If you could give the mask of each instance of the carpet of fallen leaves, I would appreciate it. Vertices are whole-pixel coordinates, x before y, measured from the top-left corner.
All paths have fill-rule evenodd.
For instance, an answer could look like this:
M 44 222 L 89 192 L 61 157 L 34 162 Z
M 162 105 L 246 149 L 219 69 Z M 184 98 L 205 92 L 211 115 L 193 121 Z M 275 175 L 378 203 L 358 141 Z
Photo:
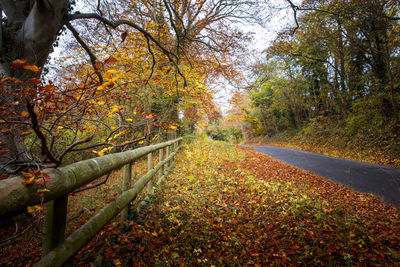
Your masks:
M 204 140 L 185 145 L 177 157 L 174 172 L 157 190 L 146 206 L 137 212 L 132 212 L 127 223 L 121 224 L 116 220 L 110 223 L 68 262 L 65 266 L 87 266 L 95 262 L 95 266 L 254 266 L 277 265 L 384 266 L 397 266 L 400 261 L 400 220 L 399 209 L 369 194 L 359 193 L 303 170 L 288 165 L 248 148 L 236 147 L 227 143 Z
M 207 141 L 200 141 L 189 145 L 177 157 L 175 171 L 158 190 L 147 207 L 130 216 L 131 221 L 115 231 L 111 225 L 106 233 L 97 237 L 69 263 L 72 264 L 85 264 L 96 260 L 104 265 L 129 266 L 256 266 L 274 265 L 393 266 L 400 263 L 400 222 L 399 209 L 369 194 L 358 193 L 346 187 L 334 183 L 326 179 L 283 163 L 247 148 L 237 148 L 226 143 Z

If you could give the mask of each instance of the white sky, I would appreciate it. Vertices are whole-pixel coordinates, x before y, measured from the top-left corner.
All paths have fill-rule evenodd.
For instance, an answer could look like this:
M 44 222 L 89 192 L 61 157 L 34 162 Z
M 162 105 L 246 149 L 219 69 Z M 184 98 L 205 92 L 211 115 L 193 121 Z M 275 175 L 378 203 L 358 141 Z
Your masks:
M 271 17 L 264 27 L 257 25 L 242 25 L 242 30 L 246 32 L 253 33 L 253 40 L 250 46 L 250 48 L 254 50 L 250 52 L 250 56 L 254 60 L 250 60 L 249 64 L 257 62 L 263 62 L 266 55 L 264 51 L 266 49 L 271 45 L 279 32 L 289 27 L 293 26 L 293 13 L 289 7 L 276 12 L 276 14 Z M 215 88 L 217 92 L 214 99 L 215 103 L 219 106 L 223 114 L 226 115 L 226 113 L 229 109 L 229 101 L 234 92 L 237 90 L 226 81 Z M 287 6 L 287 2 L 284 0 L 274 0 L 275 4 L 278 6 Z M 298 4 L 302 1 L 301 0 L 297 0 L 293 3 Z

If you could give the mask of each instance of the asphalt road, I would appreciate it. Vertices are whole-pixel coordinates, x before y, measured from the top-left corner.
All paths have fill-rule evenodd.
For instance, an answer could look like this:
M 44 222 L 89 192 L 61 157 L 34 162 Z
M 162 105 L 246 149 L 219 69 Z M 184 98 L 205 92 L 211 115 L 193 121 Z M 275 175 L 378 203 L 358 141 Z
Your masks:
M 341 159 L 313 153 L 276 147 L 266 146 L 250 146 L 256 150 L 271 156 L 279 160 L 300 168 L 307 170 L 319 175 L 327 178 L 335 182 L 349 187 L 359 192 L 371 193 L 387 202 L 400 206 L 400 169 L 349 160 Z

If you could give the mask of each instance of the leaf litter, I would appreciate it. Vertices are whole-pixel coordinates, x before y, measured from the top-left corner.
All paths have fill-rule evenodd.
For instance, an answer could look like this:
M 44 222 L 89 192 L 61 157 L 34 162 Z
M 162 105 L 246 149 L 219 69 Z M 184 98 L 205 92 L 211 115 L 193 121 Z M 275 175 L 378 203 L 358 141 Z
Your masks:
M 167 181 L 158 189 L 148 205 L 138 213 L 131 214 L 129 223 L 119 226 L 119 231 L 111 230 L 102 239 L 106 245 L 96 254 L 104 265 L 127 266 L 254 266 L 277 265 L 307 265 L 394 266 L 400 262 L 400 231 L 399 208 L 384 202 L 371 194 L 359 193 L 321 177 L 286 164 L 248 148 L 236 147 L 227 143 L 211 141 L 206 139 L 185 145 L 183 152 L 178 154 L 174 171 Z M 69 264 L 85 264 L 81 257 L 88 251 L 82 250 Z

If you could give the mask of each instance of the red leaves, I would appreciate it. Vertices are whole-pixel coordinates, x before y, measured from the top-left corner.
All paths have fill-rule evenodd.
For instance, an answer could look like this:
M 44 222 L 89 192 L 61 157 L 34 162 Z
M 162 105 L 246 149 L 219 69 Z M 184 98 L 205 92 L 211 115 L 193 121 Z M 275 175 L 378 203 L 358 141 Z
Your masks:
M 17 59 L 18 60 L 14 60 L 12 63 L 12 68 L 15 70 L 20 68 L 23 67 L 23 66 L 28 64 L 28 61 L 27 60 Z
M 29 80 L 29 84 L 32 85 L 39 85 L 41 82 L 41 80 L 37 78 L 33 78 Z
M 126 31 L 122 33 L 121 36 L 121 43 L 123 43 L 128 35 L 128 31 L 127 33 Z
M 113 64 L 117 62 L 117 59 L 113 57 L 111 57 L 107 58 L 104 62 L 104 64 Z

